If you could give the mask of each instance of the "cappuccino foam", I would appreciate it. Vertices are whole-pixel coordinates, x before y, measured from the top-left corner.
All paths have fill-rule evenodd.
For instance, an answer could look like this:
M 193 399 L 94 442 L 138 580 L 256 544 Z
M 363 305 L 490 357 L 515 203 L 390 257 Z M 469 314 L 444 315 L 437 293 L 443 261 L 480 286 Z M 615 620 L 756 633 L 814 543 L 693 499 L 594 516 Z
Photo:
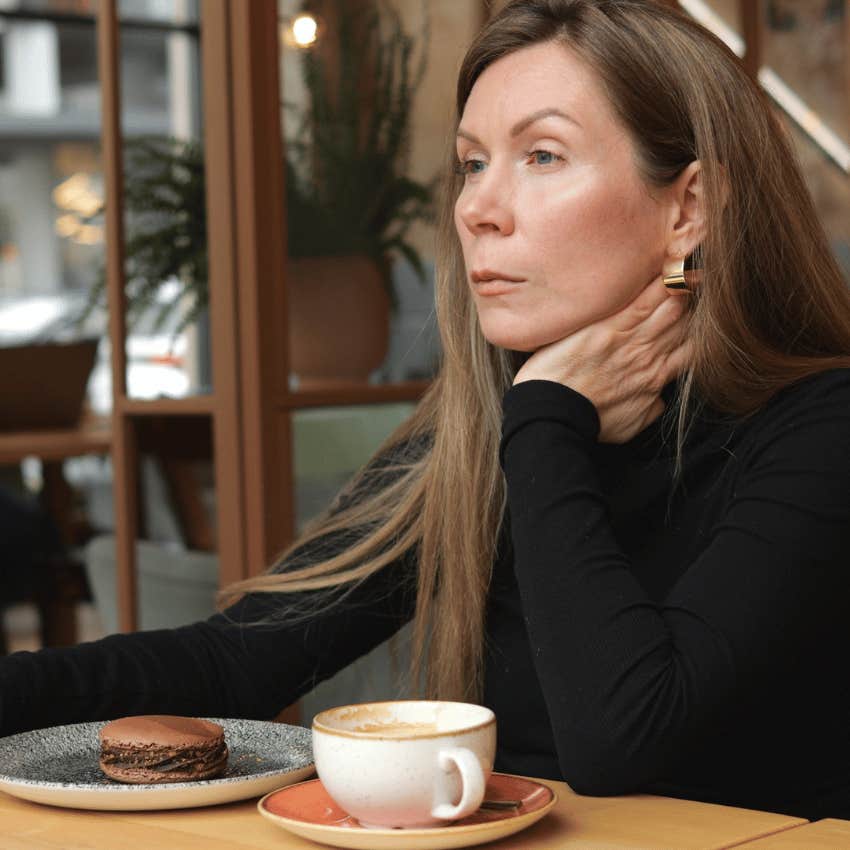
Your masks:
M 435 734 L 441 731 L 436 723 L 418 722 L 389 721 L 385 722 L 379 721 L 370 721 L 351 727 L 350 732 L 372 734 L 387 737 L 413 737 L 424 734 Z

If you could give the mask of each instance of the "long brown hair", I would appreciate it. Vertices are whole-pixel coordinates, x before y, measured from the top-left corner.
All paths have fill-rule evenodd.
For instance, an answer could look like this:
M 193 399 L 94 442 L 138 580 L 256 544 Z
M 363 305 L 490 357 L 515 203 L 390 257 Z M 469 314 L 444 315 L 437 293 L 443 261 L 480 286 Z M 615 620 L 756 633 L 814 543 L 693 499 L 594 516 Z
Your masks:
M 636 165 L 649 187 L 668 186 L 694 159 L 702 163 L 707 231 L 700 249 L 703 278 L 692 307 L 693 361 L 678 402 L 680 448 L 689 397 L 694 396 L 717 410 L 743 417 L 756 411 L 778 390 L 807 375 L 850 362 L 850 294 L 830 250 L 789 141 L 765 97 L 722 42 L 678 10 L 652 0 L 513 0 L 485 26 L 468 50 L 457 80 L 457 121 L 477 78 L 491 63 L 520 49 L 545 42 L 558 42 L 576 53 L 594 70 L 634 146 Z M 492 347 L 482 335 L 468 289 L 452 212 L 463 180 L 447 167 L 438 237 L 436 304 L 443 351 L 440 373 L 414 415 L 383 444 L 372 463 L 350 484 L 346 494 L 367 493 L 363 498 L 344 498 L 311 525 L 297 545 L 306 546 L 345 529 L 366 529 L 341 555 L 281 572 L 279 564 L 266 574 L 230 587 L 224 599 L 248 592 L 284 592 L 344 586 L 362 579 L 415 550 L 418 576 L 411 681 L 425 668 L 428 695 L 469 700 L 480 696 L 486 597 L 504 511 L 505 489 L 497 455 L 501 418 L 501 399 L 517 369 L 515 354 Z M 417 454 L 393 451 L 407 444 L 427 447 Z M 368 485 L 377 470 L 388 484 L 377 489 Z

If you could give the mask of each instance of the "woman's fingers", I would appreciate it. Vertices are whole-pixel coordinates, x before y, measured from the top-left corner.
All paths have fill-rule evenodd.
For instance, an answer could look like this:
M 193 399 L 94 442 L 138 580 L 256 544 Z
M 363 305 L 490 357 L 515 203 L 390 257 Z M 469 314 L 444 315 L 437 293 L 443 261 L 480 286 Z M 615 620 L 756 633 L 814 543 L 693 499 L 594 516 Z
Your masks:
M 638 339 L 639 343 L 645 345 L 655 352 L 658 356 L 662 356 L 680 345 L 686 338 L 689 328 L 689 324 L 683 316 L 667 318 L 663 321 L 659 321 L 656 326 L 646 333 L 645 337 L 641 333 L 642 339 Z
M 665 359 L 666 378 L 665 383 L 669 382 L 685 371 L 691 363 L 693 351 L 692 341 L 688 337 L 676 347 L 672 349 Z
M 672 349 L 664 359 L 663 378 L 660 385 L 664 386 L 684 371 L 690 363 L 692 352 L 692 344 L 689 340 L 685 340 Z M 640 422 L 635 432 L 636 434 L 645 428 L 661 416 L 665 409 L 665 402 L 658 396 L 654 396 L 640 418 Z
M 636 339 L 648 341 L 660 336 L 670 328 L 682 327 L 686 324 L 684 320 L 688 312 L 686 299 L 671 296 L 667 296 L 665 300 L 657 306 L 655 310 L 635 329 Z
M 683 299 L 671 299 L 666 288 L 663 284 L 662 277 L 659 276 L 649 283 L 632 302 L 612 317 L 616 328 L 621 331 L 629 331 L 644 323 L 667 301 L 683 301 Z
M 662 415 L 666 406 L 661 398 L 656 398 L 647 410 L 643 417 L 637 432 L 642 430 Z

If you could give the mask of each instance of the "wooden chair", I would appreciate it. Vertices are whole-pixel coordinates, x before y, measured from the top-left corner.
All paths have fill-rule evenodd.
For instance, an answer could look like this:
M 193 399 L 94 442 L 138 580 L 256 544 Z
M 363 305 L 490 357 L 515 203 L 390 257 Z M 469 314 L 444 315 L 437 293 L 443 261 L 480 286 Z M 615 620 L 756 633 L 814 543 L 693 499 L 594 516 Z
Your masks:
M 76 642 L 76 606 L 90 597 L 82 563 L 67 552 L 71 547 L 79 545 L 91 534 L 91 529 L 75 508 L 74 495 L 62 476 L 51 464 L 45 464 L 43 474 L 48 477 L 58 474 L 62 482 L 49 480 L 43 490 L 42 507 L 53 520 L 59 540 L 56 547 L 50 546 L 51 551 L 33 555 L 28 575 L 21 577 L 14 589 L 9 582 L 12 598 L 0 600 L 2 604 L 26 602 L 33 604 L 38 611 L 41 645 L 46 647 L 70 645 Z M 23 490 L 19 467 L 4 467 L 0 478 L 11 495 L 18 494 Z M 6 631 L 0 628 L 0 655 L 8 651 Z M 47 503 L 44 497 L 48 492 L 54 504 Z M 8 508 L 13 505 L 10 497 Z

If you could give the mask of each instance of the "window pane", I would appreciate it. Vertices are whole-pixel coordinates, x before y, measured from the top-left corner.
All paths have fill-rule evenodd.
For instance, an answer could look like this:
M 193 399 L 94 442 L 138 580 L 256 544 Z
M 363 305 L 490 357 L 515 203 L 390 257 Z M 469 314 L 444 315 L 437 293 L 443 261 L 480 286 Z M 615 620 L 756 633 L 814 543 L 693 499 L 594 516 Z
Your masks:
M 12 0 L 12 2 L 5 2 L 3 11 L 37 13 L 48 15 L 78 15 L 84 17 L 90 17 L 96 13 L 98 0 Z
M 299 0 L 279 0 L 282 124 L 288 160 L 286 201 L 290 258 L 286 283 L 290 310 L 290 386 L 301 389 L 347 384 L 396 382 L 433 376 L 440 350 L 433 315 L 434 242 L 432 186 L 440 171 L 451 118 L 447 105 L 457 65 L 482 16 L 478 5 L 439 0 L 425 4 L 417 0 L 398 0 L 382 6 L 380 39 L 370 23 L 371 2 L 328 0 L 312 4 L 318 24 L 315 43 L 304 48 L 297 45 L 311 34 L 294 26 L 302 6 Z M 386 60 L 407 35 L 414 42 L 407 68 L 412 79 L 422 78 L 406 92 L 389 83 L 389 63 L 377 61 L 379 51 Z M 394 149 L 396 133 L 402 133 L 402 143 Z
M 127 371 L 127 394 L 135 398 L 178 397 L 211 391 L 212 381 L 208 333 L 204 164 L 202 145 L 202 101 L 198 28 L 137 24 L 142 18 L 168 22 L 196 20 L 197 4 L 183 0 L 121 2 L 121 53 L 122 129 L 124 138 L 126 262 L 128 304 Z
M 198 9 L 198 0 L 119 0 L 118 7 L 119 18 L 123 21 L 129 20 L 140 21 L 160 22 L 170 24 L 197 24 L 199 20 Z
M 296 530 L 299 534 L 307 522 L 325 509 L 354 473 L 364 465 L 382 442 L 413 412 L 415 405 L 411 403 L 366 405 L 299 410 L 293 414 L 293 455 L 295 486 Z
M 374 453 L 378 447 L 415 409 L 412 403 L 300 410 L 292 415 L 296 516 L 296 532 L 300 533 L 307 522 L 327 507 L 341 488 Z M 305 695 L 301 701 L 301 717 L 307 722 L 318 712 L 333 705 L 385 699 L 410 698 L 413 694 L 404 686 L 404 676 L 409 665 L 409 629 L 405 629 L 390 642 L 381 645 Z
M 104 323 L 104 315 L 96 311 L 78 322 L 103 262 L 103 226 L 97 214 L 104 199 L 99 147 L 99 93 L 92 3 L 31 3 L 8 4 L 1 10 L 3 87 L 0 97 L 0 345 L 77 341 L 82 337 L 99 336 Z M 108 363 L 101 357 L 89 385 L 91 405 L 98 411 L 109 410 L 111 399 Z M 64 15 L 61 22 L 36 17 L 36 12 Z M 79 22 L 67 20 L 73 14 L 81 15 Z
M 106 317 L 96 310 L 85 321 L 78 321 L 103 262 L 103 228 L 96 214 L 103 202 L 99 99 L 94 18 L 96 3 L 82 0 L 6 0 L 0 11 L 0 259 L 0 375 L 23 374 L 28 392 L 17 390 L 11 381 L 4 386 L 1 428 L 21 432 L 69 426 L 87 416 L 86 399 L 95 412 L 106 413 L 112 405 L 108 354 L 97 346 Z M 65 463 L 65 478 L 75 491 L 73 511 L 75 515 L 95 484 L 103 502 L 111 504 L 111 472 L 102 457 L 90 456 Z M 56 470 L 29 456 L 16 471 L 10 464 L 4 469 L 3 488 L 42 491 L 41 498 L 58 510 Z M 77 548 L 81 542 L 79 524 L 53 513 L 66 546 Z M 91 640 L 101 632 L 88 605 L 86 623 L 78 637 Z M 86 520 L 98 528 L 102 515 L 86 511 Z M 26 434 L 17 437 L 26 446 Z
M 28 138 L 54 138 L 58 135 L 78 137 L 95 140 L 99 138 L 99 93 L 95 26 L 93 18 L 81 18 L 79 22 L 21 19 L 0 12 L 0 26 L 2 33 L 3 88 L 0 97 L 0 120 L 6 137 L 16 132 Z

